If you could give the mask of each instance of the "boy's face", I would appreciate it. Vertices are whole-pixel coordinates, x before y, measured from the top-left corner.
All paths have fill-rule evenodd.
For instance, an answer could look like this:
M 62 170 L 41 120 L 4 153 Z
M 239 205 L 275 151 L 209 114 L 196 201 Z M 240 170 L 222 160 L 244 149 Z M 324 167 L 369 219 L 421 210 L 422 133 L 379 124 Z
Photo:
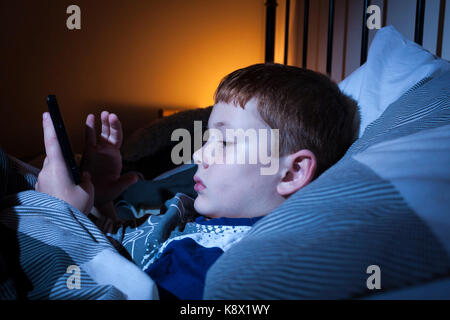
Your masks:
M 277 184 L 283 179 L 278 166 L 273 174 L 261 174 L 261 168 L 268 168 L 267 159 L 278 161 L 278 151 L 271 155 L 271 137 L 270 128 L 262 119 L 257 109 L 257 101 L 253 99 L 246 104 L 245 109 L 232 104 L 218 103 L 214 106 L 208 122 L 208 128 L 211 129 L 208 140 L 203 147 L 196 151 L 193 156 L 194 162 L 198 164 L 198 169 L 193 180 L 201 179 L 201 183 L 197 183 L 195 187 L 198 194 L 194 204 L 196 211 L 201 214 L 210 217 L 234 217 L 238 218 L 262 216 L 269 213 L 285 200 L 277 191 Z M 227 128 L 229 133 L 237 133 L 236 129 L 241 129 L 245 132 L 255 133 L 257 138 L 240 139 L 227 134 Z M 256 156 L 257 161 L 250 161 L 251 156 Z M 266 136 L 258 133 L 265 130 Z M 262 164 L 262 155 L 264 155 L 265 160 Z M 245 156 L 244 161 L 237 159 Z M 260 147 L 265 144 L 265 148 Z

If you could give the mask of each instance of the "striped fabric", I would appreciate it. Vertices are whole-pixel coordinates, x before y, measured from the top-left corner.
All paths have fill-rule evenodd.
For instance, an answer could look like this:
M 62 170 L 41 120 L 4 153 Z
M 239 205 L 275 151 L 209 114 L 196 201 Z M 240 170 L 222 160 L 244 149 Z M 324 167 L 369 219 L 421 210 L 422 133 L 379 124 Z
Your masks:
M 127 288 L 121 284 L 120 275 L 111 276 L 107 266 L 111 263 L 115 263 L 117 268 L 127 273 L 127 277 L 132 281 L 141 275 L 146 279 L 150 279 L 135 266 L 117 253 L 108 240 L 86 216 L 65 202 L 45 194 L 33 191 L 37 178 L 8 157 L 0 148 L 0 231 L 1 243 L 0 256 L 0 299 L 124 299 L 128 296 L 117 287 Z M 148 291 L 139 297 L 153 297 L 151 287 L 146 282 L 142 289 Z M 72 275 L 79 276 L 75 281 Z
M 278 208 L 258 222 L 244 239 L 221 256 L 208 272 L 204 294 L 204 299 L 337 299 L 360 298 L 441 279 L 450 276 L 450 211 L 450 167 L 450 72 L 433 79 L 424 79 L 389 107 L 380 118 L 368 126 L 363 136 L 353 144 L 343 159 L 308 186 L 296 193 Z M 367 282 L 371 274 L 366 269 L 373 264 L 380 268 L 381 290 L 369 290 Z

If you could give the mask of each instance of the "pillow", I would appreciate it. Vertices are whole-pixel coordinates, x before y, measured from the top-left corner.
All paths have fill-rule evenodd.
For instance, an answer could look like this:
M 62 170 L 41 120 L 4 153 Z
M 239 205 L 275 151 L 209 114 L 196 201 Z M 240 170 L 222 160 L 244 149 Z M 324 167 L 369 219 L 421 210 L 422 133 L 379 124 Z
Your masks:
M 450 69 L 450 63 L 433 55 L 420 46 L 404 37 L 391 25 L 378 30 L 369 50 L 367 62 L 342 81 L 339 86 L 342 91 L 356 100 L 359 104 L 361 119 L 359 137 L 363 135 L 364 131 L 368 125 L 379 117 L 387 107 L 423 78 L 436 76 Z
M 294 194 L 280 206 L 256 223 L 245 237 L 221 256 L 209 270 L 206 278 L 204 299 L 340 299 L 359 298 L 448 278 L 450 267 L 450 225 L 448 187 L 450 179 L 450 86 L 450 71 L 431 79 L 424 79 L 387 108 L 385 112 L 367 128 L 363 136 L 355 142 L 341 160 L 309 185 Z M 376 265 L 380 269 L 381 290 L 370 290 L 372 272 L 370 267 Z M 427 291 L 422 291 L 422 297 L 426 297 Z

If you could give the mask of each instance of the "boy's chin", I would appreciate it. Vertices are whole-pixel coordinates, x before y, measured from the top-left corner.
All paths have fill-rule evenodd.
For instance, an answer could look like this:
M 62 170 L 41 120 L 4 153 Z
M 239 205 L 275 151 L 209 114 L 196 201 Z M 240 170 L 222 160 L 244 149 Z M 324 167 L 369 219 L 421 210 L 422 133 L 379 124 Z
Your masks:
M 210 207 L 206 201 L 204 195 L 198 195 L 195 200 L 194 203 L 194 205 L 195 211 L 201 215 L 205 216 L 209 216 L 213 211 Z
M 194 207 L 195 209 L 198 213 L 203 215 L 202 195 L 201 197 L 201 195 L 197 195 L 197 196 L 194 201 Z

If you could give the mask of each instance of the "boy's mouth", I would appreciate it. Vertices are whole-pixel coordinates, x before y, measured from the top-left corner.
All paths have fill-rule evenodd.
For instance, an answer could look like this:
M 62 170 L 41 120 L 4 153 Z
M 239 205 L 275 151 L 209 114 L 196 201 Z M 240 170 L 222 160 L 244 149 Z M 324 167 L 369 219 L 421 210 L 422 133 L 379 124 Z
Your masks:
M 204 190 L 206 187 L 203 183 L 201 179 L 196 176 L 193 177 L 193 178 L 196 183 L 194 186 L 194 190 L 198 192 Z

